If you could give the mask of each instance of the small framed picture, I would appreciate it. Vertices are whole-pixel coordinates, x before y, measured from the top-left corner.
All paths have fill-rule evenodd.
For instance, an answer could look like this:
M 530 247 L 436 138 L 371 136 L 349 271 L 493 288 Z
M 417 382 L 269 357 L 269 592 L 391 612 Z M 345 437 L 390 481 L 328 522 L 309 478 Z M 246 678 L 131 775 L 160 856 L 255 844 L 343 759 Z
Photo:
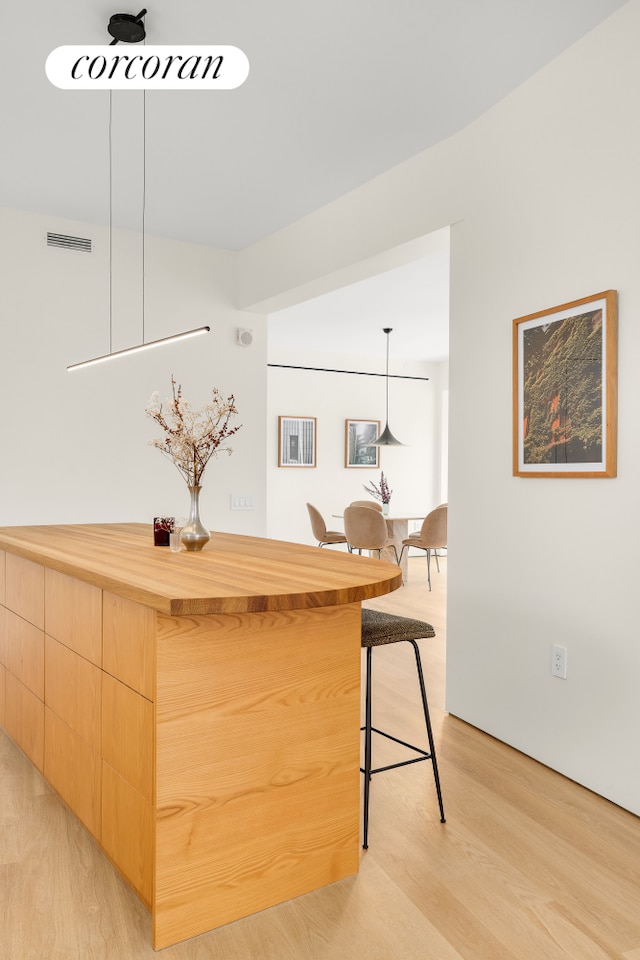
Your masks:
M 380 465 L 380 448 L 372 444 L 380 434 L 380 420 L 345 420 L 345 467 L 377 469 Z
M 575 478 L 610 478 L 617 475 L 617 291 L 611 290 L 513 320 L 513 474 L 518 477 Z
M 279 416 L 279 442 L 278 467 L 296 467 L 309 468 L 316 467 L 316 429 L 317 417 L 308 417 Z

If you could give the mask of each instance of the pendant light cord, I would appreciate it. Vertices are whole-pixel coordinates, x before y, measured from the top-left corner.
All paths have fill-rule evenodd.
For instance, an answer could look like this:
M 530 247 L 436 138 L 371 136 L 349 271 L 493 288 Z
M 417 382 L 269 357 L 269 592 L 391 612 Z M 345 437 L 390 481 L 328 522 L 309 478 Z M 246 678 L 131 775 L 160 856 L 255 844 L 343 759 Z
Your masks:
M 143 87 L 142 112 L 142 245 L 141 253 L 142 265 L 142 343 L 137 345 L 113 352 L 113 182 L 113 140 L 112 136 L 113 106 L 112 91 L 109 87 L 108 114 L 108 190 L 109 194 L 108 225 L 108 275 L 109 353 L 88 360 L 68 365 L 67 371 L 77 370 L 91 365 L 140 351 L 209 332 L 211 327 L 206 325 L 177 334 L 151 341 L 147 343 L 145 331 L 146 243 L 146 91 Z M 139 24 L 147 12 L 145 8 L 135 18 L 128 15 L 114 15 L 110 21 L 109 32 L 114 39 L 111 45 L 116 44 L 121 40 L 125 42 L 138 42 L 140 38 L 138 29 L 131 32 L 131 24 Z M 142 33 L 146 44 L 146 28 Z
M 146 90 L 143 90 L 143 142 L 142 149 L 143 153 L 142 188 L 142 343 L 145 344 L 145 285 L 146 263 L 145 234 L 146 202 Z
M 143 116 L 142 129 L 143 133 L 142 154 L 142 344 L 145 345 L 145 294 L 146 260 L 145 237 L 146 201 L 146 89 L 143 87 L 143 95 L 142 110 Z M 143 46 L 146 46 L 146 29 L 143 41 Z
M 109 351 L 110 355 L 112 351 L 112 277 L 113 255 L 113 244 L 112 235 L 113 227 L 112 223 L 113 217 L 112 213 L 113 201 L 112 162 L 112 92 L 109 88 L 108 144 L 109 166 L 108 178 L 109 188 L 108 241 L 109 283 L 108 296 L 109 332 Z
M 388 426 L 389 418 L 389 332 L 387 332 L 386 365 L 386 423 Z
M 113 273 L 113 142 L 112 137 L 113 109 L 112 90 L 109 89 L 108 143 L 109 165 L 108 177 L 109 193 L 109 205 L 108 224 L 109 246 L 108 252 L 109 272 L 108 306 L 109 320 L 109 355 L 113 351 L 113 285 L 112 281 Z M 145 334 L 145 285 L 146 263 L 145 236 L 146 202 L 146 90 L 143 88 L 142 111 L 142 345 L 146 343 Z

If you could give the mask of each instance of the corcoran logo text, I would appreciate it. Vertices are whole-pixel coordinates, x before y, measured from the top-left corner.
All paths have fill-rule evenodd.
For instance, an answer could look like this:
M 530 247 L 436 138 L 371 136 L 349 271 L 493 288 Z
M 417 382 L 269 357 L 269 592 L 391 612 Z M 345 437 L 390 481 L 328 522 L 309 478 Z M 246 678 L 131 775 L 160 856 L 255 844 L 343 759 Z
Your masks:
M 167 90 L 171 89 L 208 90 L 234 89 L 244 83 L 249 73 L 249 61 L 243 51 L 234 46 L 185 46 L 147 45 L 122 52 L 122 48 L 114 45 L 69 45 L 56 48 L 48 56 L 45 69 L 49 82 L 62 89 L 146 89 Z

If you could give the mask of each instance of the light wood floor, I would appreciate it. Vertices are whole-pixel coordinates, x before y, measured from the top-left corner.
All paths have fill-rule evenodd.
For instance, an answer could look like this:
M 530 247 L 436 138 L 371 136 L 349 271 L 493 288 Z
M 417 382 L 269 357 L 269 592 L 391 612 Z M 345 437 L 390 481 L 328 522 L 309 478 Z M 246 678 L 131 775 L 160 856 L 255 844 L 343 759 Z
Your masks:
M 437 639 L 421 643 L 437 744 L 447 823 L 440 824 L 429 763 L 423 763 L 373 777 L 369 851 L 362 853 L 360 875 L 156 954 L 151 948 L 150 916 L 99 852 L 90 838 L 5 735 L 0 733 L 0 957 L 4 960 L 136 960 L 158 956 L 172 960 L 561 960 L 640 960 L 640 820 L 444 713 L 446 559 L 433 577 L 433 593 L 427 593 L 425 560 L 410 560 L 409 583 L 390 597 L 370 603 L 374 607 L 427 619 L 436 627 Z M 390 728 L 397 722 L 400 735 L 410 740 L 422 735 L 411 651 L 407 644 L 374 650 L 375 704 L 380 725 Z M 373 760 L 382 760 L 385 746 Z

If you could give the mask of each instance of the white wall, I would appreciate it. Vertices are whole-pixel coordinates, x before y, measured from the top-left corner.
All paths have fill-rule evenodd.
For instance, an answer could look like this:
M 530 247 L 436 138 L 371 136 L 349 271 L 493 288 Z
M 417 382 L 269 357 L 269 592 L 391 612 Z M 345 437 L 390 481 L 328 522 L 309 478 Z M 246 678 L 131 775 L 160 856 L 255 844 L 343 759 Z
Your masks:
M 2 214 L 0 352 L 3 363 L 2 469 L 0 473 L 0 523 L 141 519 L 184 509 L 186 490 L 174 469 L 147 445 L 153 426 L 141 413 L 148 396 L 176 374 L 195 403 L 202 402 L 213 384 L 235 392 L 244 425 L 231 458 L 211 466 L 205 479 L 204 520 L 214 528 L 262 533 L 267 462 L 273 474 L 273 417 L 266 421 L 264 320 L 233 307 L 271 310 L 319 292 L 326 278 L 451 223 L 451 247 L 448 706 L 452 712 L 640 814 L 640 770 L 635 735 L 640 726 L 640 651 L 635 600 L 640 481 L 640 394 L 636 385 L 636 359 L 640 352 L 640 230 L 640 128 L 637 122 L 637 92 L 640 87 L 640 0 L 632 1 L 471 127 L 238 256 L 149 238 L 149 333 L 154 337 L 215 320 L 205 347 L 198 340 L 70 376 L 66 363 L 105 351 L 106 233 L 90 228 L 100 248 L 92 258 L 45 249 L 46 229 L 83 234 L 83 226 L 7 211 Z M 619 474 L 616 480 L 545 480 L 511 477 L 511 319 L 611 287 L 618 289 L 620 310 L 619 407 Z M 259 493 L 256 514 L 229 513 L 228 496 L 238 486 Z M 568 646 L 568 680 L 550 678 L 550 647 L 554 641 Z M 328 396 L 327 443 L 345 417 L 357 414 Z M 255 346 L 244 351 L 232 343 L 235 326 L 252 326 L 257 333 Z M 235 266 L 242 282 L 235 301 Z M 140 338 L 127 318 L 132 342 Z M 118 344 L 129 338 L 117 327 Z
M 637 117 L 640 64 L 636 49 L 640 26 L 640 0 L 634 0 L 468 129 L 253 248 L 241 257 L 243 304 L 277 303 L 318 286 L 325 276 L 451 222 L 451 238 L 448 707 L 454 713 L 635 812 L 640 813 L 640 772 L 636 744 L 640 720 L 640 654 L 635 597 L 639 532 L 640 404 L 636 370 L 640 347 L 640 230 L 640 128 Z M 519 479 L 511 476 L 511 326 L 514 318 L 609 288 L 619 290 L 620 324 L 619 389 L 619 476 L 610 480 Z M 568 648 L 568 680 L 561 681 L 550 676 L 550 648 L 555 641 Z
M 2 263 L 0 346 L 2 365 L 2 468 L 0 472 L 0 525 L 15 524 L 150 520 L 156 515 L 182 515 L 188 511 L 189 492 L 173 464 L 147 443 L 159 431 L 143 412 L 153 389 L 169 397 L 171 374 L 182 384 L 185 396 L 197 407 L 207 399 L 213 386 L 235 395 L 242 429 L 233 439 L 233 455 L 209 462 L 203 481 L 202 520 L 210 529 L 263 534 L 265 527 L 265 463 L 266 319 L 236 311 L 235 255 L 198 246 L 146 237 L 146 341 L 209 323 L 212 332 L 204 336 L 68 374 L 67 364 L 109 352 L 108 267 L 108 235 L 105 228 L 10 210 L 0 210 L 0 259 Z M 113 240 L 113 350 L 138 343 L 142 338 L 140 237 L 116 231 Z M 93 238 L 95 251 L 90 254 L 47 248 L 47 230 Z M 255 492 L 257 510 L 245 513 L 229 511 L 231 492 Z M 252 326 L 255 335 L 254 346 L 245 349 L 234 344 L 236 326 Z
M 305 502 L 311 502 L 324 516 L 328 528 L 343 530 L 342 520 L 331 516 L 356 499 L 368 499 L 362 484 L 380 481 L 380 469 L 345 468 L 345 419 L 380 419 L 384 428 L 385 416 L 385 381 L 380 377 L 269 368 L 268 376 L 268 441 L 267 445 L 268 535 L 280 539 L 314 544 Z M 442 380 L 447 364 L 406 363 L 395 360 L 390 366 L 390 372 L 409 376 L 428 377 L 428 381 L 390 379 L 390 425 L 395 436 L 406 446 L 381 448 L 380 466 L 393 490 L 391 505 L 393 512 L 409 511 L 424 515 L 441 501 L 440 466 Z M 278 419 L 280 415 L 317 417 L 317 468 L 278 468 Z M 384 357 L 377 363 L 346 355 L 275 351 L 270 350 L 269 362 L 345 370 L 384 372 Z

